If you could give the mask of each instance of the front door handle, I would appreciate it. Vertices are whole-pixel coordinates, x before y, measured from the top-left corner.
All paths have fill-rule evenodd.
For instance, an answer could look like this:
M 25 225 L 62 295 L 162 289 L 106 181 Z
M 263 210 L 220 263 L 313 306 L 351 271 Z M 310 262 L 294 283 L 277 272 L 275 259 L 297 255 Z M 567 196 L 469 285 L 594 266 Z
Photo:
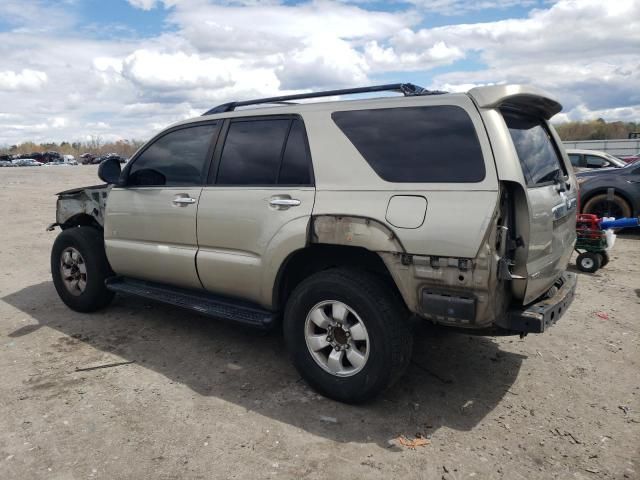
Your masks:
M 270 199 L 269 203 L 270 205 L 279 209 L 287 209 L 291 207 L 299 206 L 301 203 L 301 201 L 297 199 L 293 199 L 289 197 L 275 197 Z
M 173 199 L 172 203 L 177 206 L 187 206 L 187 205 L 196 203 L 196 199 L 189 197 L 191 196 L 185 195 L 178 195 Z

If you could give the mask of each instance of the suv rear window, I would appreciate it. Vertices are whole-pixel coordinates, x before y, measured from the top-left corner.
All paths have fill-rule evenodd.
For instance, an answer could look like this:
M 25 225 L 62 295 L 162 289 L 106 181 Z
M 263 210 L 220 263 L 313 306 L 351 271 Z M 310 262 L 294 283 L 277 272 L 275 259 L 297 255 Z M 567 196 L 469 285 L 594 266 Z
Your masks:
M 566 174 L 565 167 L 559 156 L 545 122 L 541 119 L 509 111 L 503 111 L 502 113 L 508 128 L 528 185 L 538 185 L 553 181 L 560 174 Z
M 286 119 L 278 120 L 258 120 L 248 121 L 240 120 L 231 122 L 222 152 L 221 161 L 218 173 L 217 184 L 224 185 L 268 185 L 276 183 L 281 160 L 283 147 L 290 125 L 290 120 Z
M 390 182 L 442 183 L 447 182 L 463 183 L 480 182 L 485 178 L 485 165 L 479 141 L 471 119 L 462 108 L 455 106 L 429 106 L 333 112 L 332 118 L 336 124 L 352 143 L 377 174 L 383 179 Z

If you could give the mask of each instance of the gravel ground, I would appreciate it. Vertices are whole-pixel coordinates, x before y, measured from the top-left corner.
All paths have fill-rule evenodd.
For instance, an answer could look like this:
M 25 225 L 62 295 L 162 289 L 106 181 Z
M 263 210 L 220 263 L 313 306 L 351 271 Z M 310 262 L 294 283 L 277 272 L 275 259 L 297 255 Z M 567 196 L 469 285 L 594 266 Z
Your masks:
M 364 406 L 347 406 L 322 398 L 308 388 L 288 363 L 280 334 L 261 335 L 173 308 L 130 297 L 120 297 L 104 312 L 88 315 L 72 312 L 59 301 L 50 279 L 49 252 L 56 233 L 44 230 L 55 219 L 55 191 L 96 183 L 95 166 L 0 169 L 0 372 L 0 478 L 108 479 L 249 478 L 393 478 L 460 479 L 465 478 L 548 479 L 640 478 L 640 235 L 619 236 L 609 265 L 593 275 L 580 274 L 577 297 L 568 313 L 549 332 L 538 336 L 493 338 L 475 337 L 420 327 L 412 365 L 399 383 L 378 400 Z M 411 450 L 395 440 L 401 434 L 412 440 L 418 433 L 430 442 Z M 82 371 L 76 369 L 122 362 L 133 362 L 115 367 Z

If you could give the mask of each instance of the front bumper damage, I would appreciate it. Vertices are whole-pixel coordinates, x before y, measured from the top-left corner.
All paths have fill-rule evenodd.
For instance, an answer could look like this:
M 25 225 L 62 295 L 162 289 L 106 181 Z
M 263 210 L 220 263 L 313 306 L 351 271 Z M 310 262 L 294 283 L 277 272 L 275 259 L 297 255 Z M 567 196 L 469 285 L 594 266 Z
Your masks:
M 512 308 L 508 310 L 506 315 L 494 323 L 499 327 L 507 330 L 524 334 L 529 333 L 542 333 L 556 322 L 566 311 L 574 299 L 577 282 L 577 274 L 569 272 L 565 272 L 556 283 L 555 288 L 557 289 L 551 297 L 548 296 L 526 306 L 519 308 Z

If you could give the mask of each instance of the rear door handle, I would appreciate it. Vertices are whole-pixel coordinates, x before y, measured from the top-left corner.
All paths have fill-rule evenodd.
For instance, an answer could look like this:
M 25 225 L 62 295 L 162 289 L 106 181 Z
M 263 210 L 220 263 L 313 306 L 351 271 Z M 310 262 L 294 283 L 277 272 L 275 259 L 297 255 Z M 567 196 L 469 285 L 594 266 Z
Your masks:
M 174 205 L 179 206 L 187 206 L 187 205 L 196 203 L 196 199 L 192 198 L 189 196 L 185 194 L 181 195 L 179 195 L 174 198 L 172 202 Z
M 269 204 L 280 209 L 287 209 L 291 207 L 299 206 L 301 203 L 301 201 L 297 199 L 277 197 L 270 199 Z

